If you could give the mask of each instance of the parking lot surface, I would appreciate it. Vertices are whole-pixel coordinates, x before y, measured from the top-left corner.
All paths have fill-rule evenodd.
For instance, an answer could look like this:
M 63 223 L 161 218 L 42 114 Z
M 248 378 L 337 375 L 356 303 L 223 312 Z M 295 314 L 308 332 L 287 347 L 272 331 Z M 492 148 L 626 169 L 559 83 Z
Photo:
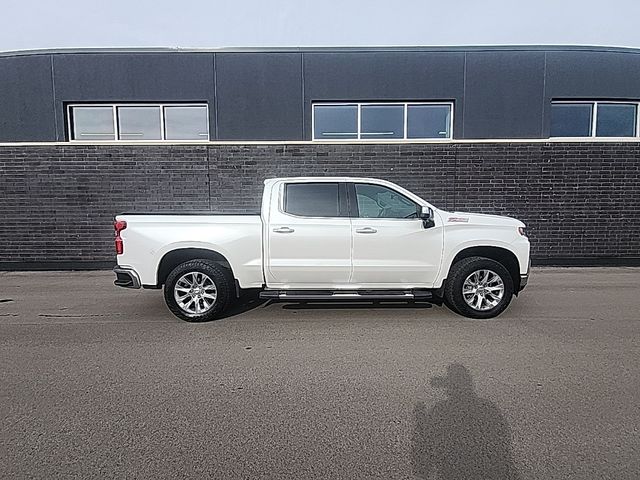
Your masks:
M 484 322 L 455 316 L 445 308 L 413 305 L 262 304 L 249 294 L 228 318 L 204 324 L 188 324 L 170 315 L 159 292 L 114 288 L 111 272 L 0 272 L 0 478 L 185 478 L 460 479 L 640 479 L 640 268 L 534 269 L 529 285 L 501 317 Z

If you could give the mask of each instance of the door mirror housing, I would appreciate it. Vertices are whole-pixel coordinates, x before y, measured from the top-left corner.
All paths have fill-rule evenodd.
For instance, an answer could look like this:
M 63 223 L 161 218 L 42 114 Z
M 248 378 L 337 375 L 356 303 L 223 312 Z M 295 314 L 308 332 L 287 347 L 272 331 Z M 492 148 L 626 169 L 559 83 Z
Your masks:
M 427 206 L 420 206 L 419 218 L 422 219 L 424 229 L 435 227 L 434 214 L 433 209 Z

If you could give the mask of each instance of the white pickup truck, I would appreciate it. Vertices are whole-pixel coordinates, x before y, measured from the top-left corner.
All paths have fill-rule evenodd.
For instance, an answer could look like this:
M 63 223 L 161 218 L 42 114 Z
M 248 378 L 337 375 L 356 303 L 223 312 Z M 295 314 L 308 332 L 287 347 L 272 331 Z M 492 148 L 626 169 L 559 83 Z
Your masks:
M 508 217 L 444 211 L 436 208 L 418 196 L 388 181 L 365 178 L 334 177 L 271 178 L 265 181 L 260 215 L 190 214 L 120 214 L 114 223 L 117 260 L 115 285 L 131 288 L 164 288 L 165 302 L 175 315 L 186 321 L 205 321 L 219 317 L 243 289 L 261 289 L 261 298 L 289 301 L 340 300 L 427 301 L 446 305 L 459 314 L 473 318 L 492 318 L 505 310 L 513 296 L 525 287 L 529 273 L 529 243 L 522 222 Z

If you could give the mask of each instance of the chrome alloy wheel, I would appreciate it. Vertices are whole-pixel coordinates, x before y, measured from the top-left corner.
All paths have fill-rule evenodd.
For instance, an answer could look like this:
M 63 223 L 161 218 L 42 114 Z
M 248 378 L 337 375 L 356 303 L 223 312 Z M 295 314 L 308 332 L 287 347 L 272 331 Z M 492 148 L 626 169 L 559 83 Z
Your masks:
M 462 289 L 462 294 L 465 301 L 469 306 L 475 310 L 482 311 L 487 311 L 497 306 L 503 298 L 504 292 L 504 283 L 501 277 L 492 270 L 481 269 L 472 273 L 465 279 Z
M 174 297 L 178 306 L 187 314 L 192 316 L 203 314 L 210 310 L 216 302 L 217 296 L 217 290 L 215 284 L 209 276 L 201 272 L 189 272 L 179 278 L 174 287 Z

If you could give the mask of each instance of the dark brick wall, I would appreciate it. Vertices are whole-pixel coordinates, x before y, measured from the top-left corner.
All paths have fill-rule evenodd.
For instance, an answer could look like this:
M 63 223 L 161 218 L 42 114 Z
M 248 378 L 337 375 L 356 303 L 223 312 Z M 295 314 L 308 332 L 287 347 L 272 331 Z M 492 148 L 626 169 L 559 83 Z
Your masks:
M 40 146 L 34 147 L 12 146 L 0 148 L 0 212 L 3 228 L 3 239 L 0 245 L 0 268 L 4 262 L 109 262 L 113 262 L 113 215 L 123 211 L 169 211 L 175 209 L 205 210 L 209 209 L 207 146 L 153 147 Z
M 384 178 L 399 183 L 442 208 L 515 216 L 528 224 L 532 243 L 532 254 L 537 263 L 558 264 L 636 264 L 640 263 L 640 143 L 539 143 L 492 143 L 352 145 L 294 144 L 179 146 L 0 146 L 0 210 L 4 232 L 0 248 L 0 268 L 23 268 L 52 265 L 106 265 L 113 261 L 112 215 L 124 211 L 157 211 L 208 210 L 224 212 L 251 212 L 259 210 L 263 178 L 278 176 L 317 175 L 348 175 Z

